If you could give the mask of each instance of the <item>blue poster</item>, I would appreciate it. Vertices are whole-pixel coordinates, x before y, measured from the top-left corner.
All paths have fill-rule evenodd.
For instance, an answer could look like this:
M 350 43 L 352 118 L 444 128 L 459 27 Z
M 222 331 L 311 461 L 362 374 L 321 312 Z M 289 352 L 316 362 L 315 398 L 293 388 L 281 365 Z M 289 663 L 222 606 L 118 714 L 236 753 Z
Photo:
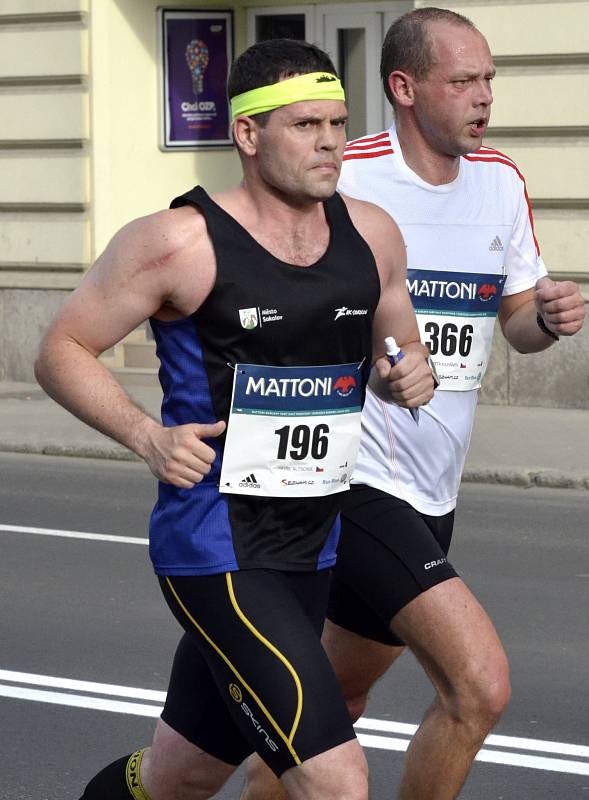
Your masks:
M 226 85 L 233 52 L 232 36 L 233 20 L 231 11 L 192 11 L 161 9 L 161 17 L 164 95 L 163 145 L 165 149 L 228 146 L 232 146 L 230 112 L 226 94 Z

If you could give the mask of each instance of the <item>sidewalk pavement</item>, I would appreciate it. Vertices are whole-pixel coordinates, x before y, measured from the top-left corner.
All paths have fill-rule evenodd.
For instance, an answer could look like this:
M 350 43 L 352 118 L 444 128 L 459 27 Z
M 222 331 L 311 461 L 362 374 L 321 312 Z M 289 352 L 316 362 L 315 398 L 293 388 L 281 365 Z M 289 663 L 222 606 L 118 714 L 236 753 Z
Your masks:
M 564 488 L 589 488 L 589 411 L 521 407 L 480 405 L 478 411 L 464 476 L 464 481 L 509 484 L 523 487 L 538 486 Z M 133 460 L 137 457 L 125 448 L 83 424 L 55 403 L 34 383 L 0 383 L 0 451 L 7 452 Z M 161 394 L 159 388 L 137 386 L 127 388 L 136 402 L 158 417 Z

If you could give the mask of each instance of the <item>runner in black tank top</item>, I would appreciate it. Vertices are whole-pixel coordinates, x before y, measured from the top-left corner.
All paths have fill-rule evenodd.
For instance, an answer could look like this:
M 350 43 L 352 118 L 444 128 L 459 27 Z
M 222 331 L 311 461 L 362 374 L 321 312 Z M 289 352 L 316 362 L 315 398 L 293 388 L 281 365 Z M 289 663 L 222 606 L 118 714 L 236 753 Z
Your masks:
M 46 339 L 37 374 L 46 389 L 75 414 L 137 452 L 162 481 L 151 527 L 151 554 L 167 601 L 186 633 L 176 657 L 164 723 L 159 721 L 153 747 L 113 763 L 87 784 L 84 800 L 158 800 L 187 793 L 189 786 L 198 798 L 212 797 L 247 754 L 256 750 L 287 787 L 291 799 L 366 800 L 366 766 L 337 682 L 320 643 L 331 563 L 336 552 L 338 498 L 349 482 L 359 438 L 359 417 L 371 360 L 382 353 L 384 336 L 393 334 L 406 354 L 396 367 L 378 357 L 369 384 L 381 397 L 415 407 L 431 399 L 432 382 L 405 283 L 403 244 L 396 226 L 384 212 L 334 194 L 345 141 L 343 92 L 327 56 L 309 44 L 287 41 L 255 44 L 233 64 L 230 82 L 235 137 L 244 169 L 244 183 L 212 200 L 199 188 L 176 200 L 172 209 L 130 223 L 116 237 L 63 308 Z M 135 406 L 96 357 L 150 316 L 162 365 L 163 425 Z
M 325 365 L 352 364 L 351 380 L 355 382 L 357 403 L 361 405 L 371 362 L 372 322 L 380 291 L 378 274 L 372 253 L 351 223 L 346 207 L 337 193 L 324 203 L 330 230 L 329 248 L 317 262 L 305 268 L 288 264 L 274 257 L 199 187 L 174 200 L 171 207 L 192 203 L 204 214 L 216 257 L 216 280 L 212 292 L 191 318 L 163 324 L 152 318 L 164 396 L 162 416 L 166 425 L 177 425 L 196 420 L 229 419 L 236 363 L 283 367 L 321 367 Z M 293 493 L 296 479 L 301 481 L 299 496 L 271 497 L 220 493 L 218 489 L 225 436 L 215 440 L 220 456 L 199 486 L 190 492 L 162 482 L 150 529 L 151 553 L 158 575 L 208 574 L 253 567 L 306 571 L 333 565 L 339 527 L 340 493 L 312 497 L 306 494 L 310 481 L 325 482 L 325 458 L 299 458 L 290 470 L 276 460 L 277 473 Z M 283 383 L 276 388 L 281 414 L 273 428 L 281 429 L 288 420 L 288 402 L 309 384 Z M 338 317 L 338 309 L 351 307 L 359 313 Z M 244 470 L 244 477 L 259 473 L 254 462 Z M 332 380 L 327 400 L 341 392 Z M 271 429 L 275 457 L 281 440 Z M 351 465 L 340 470 L 347 486 Z M 249 327 L 242 322 L 243 309 L 251 315 L 246 322 Z

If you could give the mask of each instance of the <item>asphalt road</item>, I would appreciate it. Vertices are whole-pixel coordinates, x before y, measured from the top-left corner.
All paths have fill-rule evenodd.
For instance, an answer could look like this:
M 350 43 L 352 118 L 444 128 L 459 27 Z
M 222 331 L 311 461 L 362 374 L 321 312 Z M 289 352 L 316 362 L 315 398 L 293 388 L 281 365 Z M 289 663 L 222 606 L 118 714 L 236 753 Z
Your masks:
M 1 455 L 0 468 L 0 800 L 77 800 L 87 780 L 105 763 L 148 742 L 160 706 L 179 629 L 163 603 L 149 563 L 144 535 L 155 486 L 150 474 L 142 465 L 101 461 Z M 486 745 L 461 796 L 473 800 L 589 800 L 589 613 L 589 495 L 586 491 L 529 489 L 468 485 L 464 489 L 458 511 L 453 561 L 494 618 L 511 658 L 514 697 L 492 740 Z M 431 696 L 431 689 L 409 655 L 377 687 L 359 731 L 370 762 L 373 800 L 394 798 L 403 751 Z M 224 800 L 239 797 L 240 774 L 218 796 Z M 72 531 L 115 536 L 114 541 L 63 535 Z

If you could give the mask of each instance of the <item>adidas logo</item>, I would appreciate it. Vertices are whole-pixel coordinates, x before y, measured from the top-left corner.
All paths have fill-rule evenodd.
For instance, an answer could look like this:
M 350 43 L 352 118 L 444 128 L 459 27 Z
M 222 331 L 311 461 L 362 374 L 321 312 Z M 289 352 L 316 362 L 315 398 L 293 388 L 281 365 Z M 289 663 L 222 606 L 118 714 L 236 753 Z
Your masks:
M 257 481 L 255 476 L 252 472 L 251 474 L 242 479 L 242 480 L 239 484 L 240 487 L 256 489 L 260 489 L 260 485 Z
M 504 248 L 502 243 L 501 240 L 497 234 L 493 240 L 490 245 L 488 249 L 490 250 L 488 251 L 504 251 Z

